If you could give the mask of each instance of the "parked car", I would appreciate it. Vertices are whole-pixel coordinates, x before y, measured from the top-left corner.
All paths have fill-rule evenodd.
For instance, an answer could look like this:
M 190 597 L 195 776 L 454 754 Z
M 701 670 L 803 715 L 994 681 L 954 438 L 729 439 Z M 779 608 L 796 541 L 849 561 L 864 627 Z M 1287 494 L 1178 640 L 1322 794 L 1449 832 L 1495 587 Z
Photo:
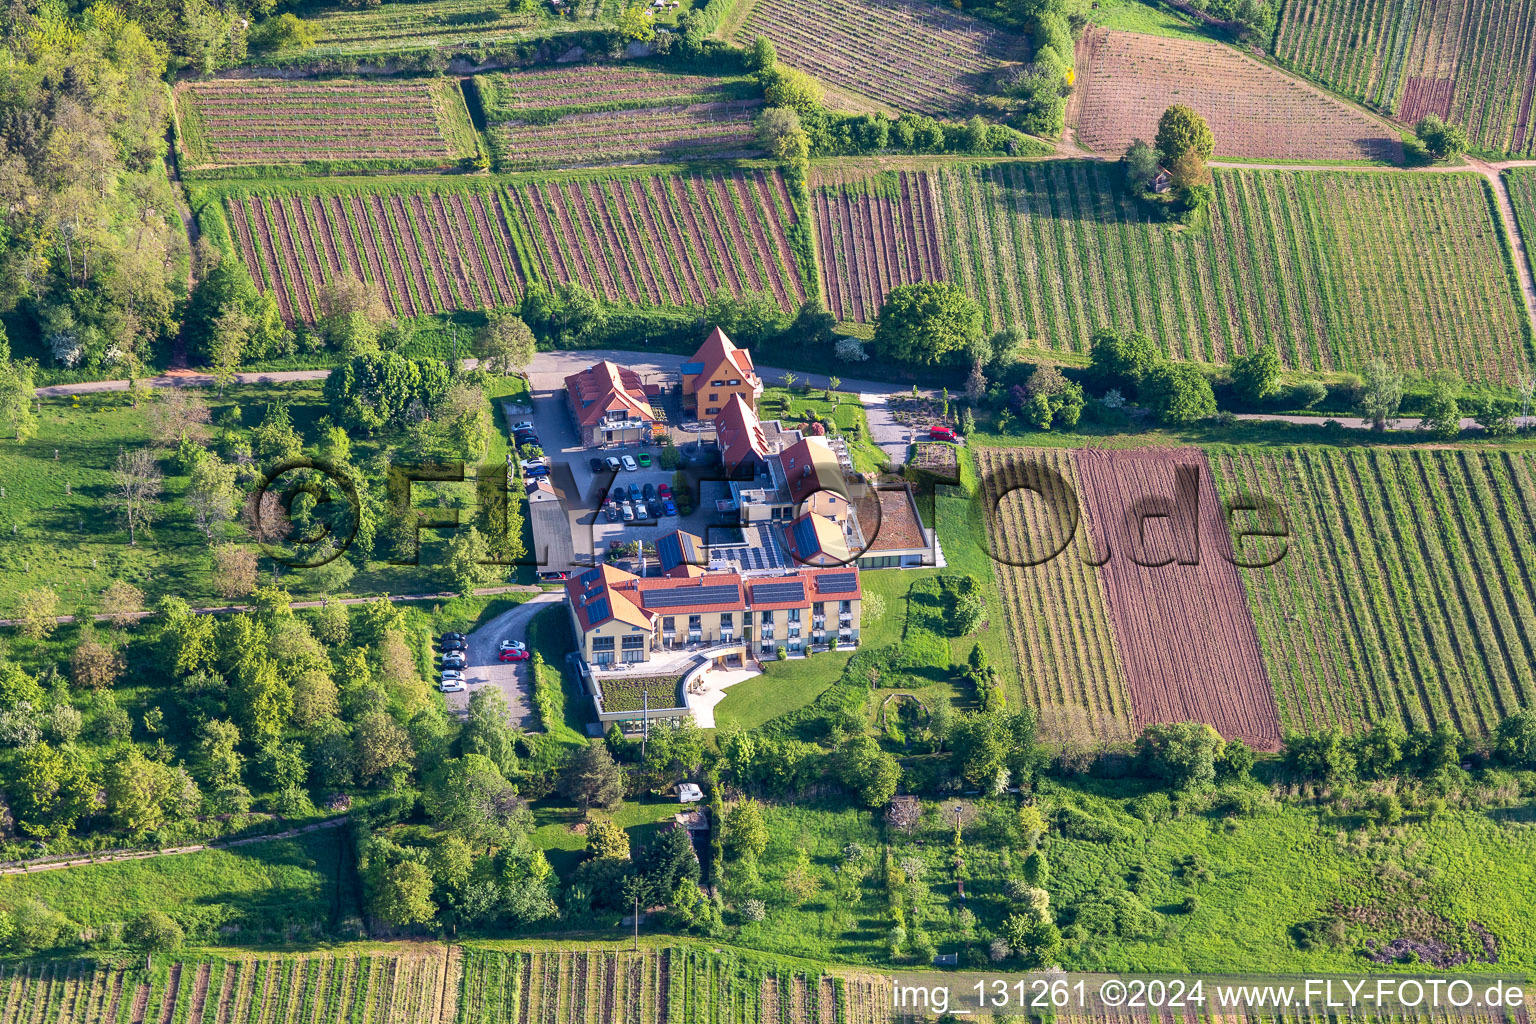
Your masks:
M 662 483 L 657 488 L 657 492 L 660 497 L 664 499 L 672 498 L 672 490 L 670 485 L 666 483 Z
M 657 489 L 653 483 L 648 482 L 643 486 L 642 493 L 648 499 L 656 498 L 659 495 Z
M 635 459 L 631 456 L 627 454 L 621 457 L 620 461 L 625 471 L 637 471 L 638 465 Z
M 446 641 L 448 640 L 467 641 L 467 635 L 461 632 L 448 632 L 442 635 L 442 640 Z
M 532 427 L 513 430 L 513 438 L 520 444 L 524 443 L 526 439 L 536 439 L 538 435 Z
M 672 499 L 668 498 L 662 500 L 663 511 L 666 516 L 677 516 L 677 508 Z
M 442 674 L 440 682 L 440 690 L 445 693 L 456 692 L 462 692 L 467 688 L 463 673 L 456 670 L 445 670 Z
M 611 501 L 604 505 L 603 511 L 606 518 L 609 522 L 616 522 L 621 520 L 622 516 L 622 512 L 617 502 Z
M 929 439 L 935 441 L 940 441 L 953 443 L 957 442 L 959 438 L 955 431 L 951 428 L 943 426 L 932 426 L 929 431 Z
M 664 506 L 659 498 L 651 497 L 647 502 L 650 513 L 650 518 L 657 519 L 661 518 L 664 513 Z
M 498 658 L 502 662 L 514 662 L 526 660 L 530 657 L 530 653 L 525 650 L 506 649 L 501 651 Z
M 592 473 L 596 474 L 602 472 L 605 466 L 604 461 L 600 458 L 592 456 L 589 460 L 589 468 Z
M 617 456 L 608 456 L 605 460 L 605 465 L 610 471 L 617 472 L 623 468 L 621 461 Z
M 638 483 L 631 483 L 628 487 L 628 498 L 633 502 L 638 502 L 643 498 L 644 493 L 641 487 Z
M 522 422 L 515 423 L 512 428 L 515 431 L 531 431 L 536 429 L 534 425 L 531 421 L 520 421 Z
M 628 522 L 633 522 L 636 517 L 635 511 L 631 503 L 627 499 L 621 503 L 621 510 L 623 521 Z
M 547 477 L 550 473 L 549 467 L 541 463 L 525 463 L 523 471 L 525 476 L 535 478 Z
M 503 639 L 499 645 L 499 649 L 503 651 L 513 650 L 526 651 L 527 649 L 526 644 L 522 642 L 510 639 Z
M 445 637 L 440 644 L 440 650 L 446 653 L 467 650 L 467 641 L 463 639 L 451 639 Z
M 464 652 L 455 650 L 444 653 L 442 660 L 442 667 L 445 669 L 462 669 L 467 665 L 467 660 Z
M 638 464 L 642 467 L 649 468 L 652 464 L 652 458 L 650 454 L 646 452 L 642 452 L 637 455 Z
M 544 468 L 547 460 L 541 459 L 527 459 L 521 461 L 520 466 L 525 473 L 529 472 L 537 468 Z
M 570 575 L 568 571 L 549 570 L 538 572 L 538 578 L 544 582 L 557 582 L 569 579 Z

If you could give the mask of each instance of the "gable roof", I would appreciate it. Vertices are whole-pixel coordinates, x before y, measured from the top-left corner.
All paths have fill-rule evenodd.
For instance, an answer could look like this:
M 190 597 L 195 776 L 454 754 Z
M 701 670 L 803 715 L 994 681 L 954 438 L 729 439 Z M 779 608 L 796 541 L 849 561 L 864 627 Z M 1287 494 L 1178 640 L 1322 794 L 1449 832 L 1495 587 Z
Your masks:
M 574 610 L 583 633 L 615 619 L 640 628 L 650 629 L 650 618 L 638 605 L 624 588 L 629 582 L 639 579 L 632 574 L 605 564 L 582 572 L 567 580 L 565 586 L 567 601 Z
M 669 573 L 681 567 L 699 567 L 707 563 L 707 553 L 699 537 L 682 530 L 677 530 L 661 536 L 656 542 L 657 556 L 664 573 Z
M 770 453 L 769 445 L 760 421 L 751 407 L 739 394 L 732 394 L 728 402 L 715 419 L 716 432 L 724 467 L 728 473 L 749 460 L 765 461 Z
M 821 565 L 842 565 L 850 561 L 853 556 L 840 526 L 830 518 L 811 512 L 806 512 L 785 527 L 786 547 L 798 564 Z
M 609 411 L 624 411 L 629 413 L 631 418 L 649 422 L 655 420 L 656 416 L 648 400 L 641 377 L 633 371 L 605 359 L 584 370 L 565 378 L 565 386 L 578 422 L 583 426 L 595 426 Z
M 746 383 L 761 387 L 751 356 L 746 350 L 737 348 L 721 328 L 715 327 L 706 338 L 702 345 L 689 361 L 683 364 L 682 371 L 685 375 L 713 376 L 722 366 L 727 366 Z M 696 390 L 700 382 L 693 380 L 691 388 L 685 380 L 685 391 L 691 393 Z
M 649 578 L 632 578 L 619 586 L 649 614 L 668 616 L 709 612 L 737 611 L 744 608 L 742 581 L 738 573 L 709 573 L 697 576 Z
M 849 500 L 847 486 L 836 454 L 823 439 L 815 437 L 805 437 L 779 454 L 786 486 L 793 501 L 798 504 L 821 490 L 840 495 L 845 501 Z

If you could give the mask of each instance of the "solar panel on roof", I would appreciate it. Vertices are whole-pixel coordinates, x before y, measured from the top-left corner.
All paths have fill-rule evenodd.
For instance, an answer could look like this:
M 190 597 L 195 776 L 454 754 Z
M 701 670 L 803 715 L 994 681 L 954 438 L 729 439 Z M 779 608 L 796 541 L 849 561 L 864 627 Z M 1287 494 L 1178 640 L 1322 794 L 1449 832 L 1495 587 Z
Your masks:
M 849 572 L 821 576 L 818 580 L 818 588 L 825 593 L 837 593 L 852 592 L 857 589 L 857 577 L 855 573 Z
M 597 622 L 609 618 L 609 609 L 607 597 L 599 597 L 591 600 L 587 606 L 588 618 L 590 622 Z
M 754 603 L 761 602 L 766 603 L 792 601 L 805 601 L 805 594 L 803 582 L 799 580 L 759 584 L 752 587 L 752 591 Z
M 600 577 L 600 570 L 595 568 L 581 575 L 580 581 L 584 587 L 589 587 L 595 583 Z
M 809 516 L 795 523 L 793 529 L 795 544 L 802 554 L 809 554 L 820 550 L 820 546 L 816 532 L 815 523 Z
M 677 606 L 736 603 L 740 600 L 738 587 L 734 585 L 712 585 L 710 586 L 651 590 L 644 593 L 644 603 L 648 606 L 660 608 Z

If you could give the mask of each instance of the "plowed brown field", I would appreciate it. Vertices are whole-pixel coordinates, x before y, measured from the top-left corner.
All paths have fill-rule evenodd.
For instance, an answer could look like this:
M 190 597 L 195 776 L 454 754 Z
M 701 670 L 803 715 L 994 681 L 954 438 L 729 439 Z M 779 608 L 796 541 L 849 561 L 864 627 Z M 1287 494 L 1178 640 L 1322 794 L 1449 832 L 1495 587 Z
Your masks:
M 1196 450 L 1089 450 L 1073 453 L 1093 547 L 1109 560 L 1099 571 L 1138 730 L 1151 722 L 1202 721 L 1214 726 L 1225 738 L 1239 737 L 1261 749 L 1276 750 L 1281 739 L 1276 708 L 1238 569 L 1230 562 L 1231 543 L 1204 454 Z

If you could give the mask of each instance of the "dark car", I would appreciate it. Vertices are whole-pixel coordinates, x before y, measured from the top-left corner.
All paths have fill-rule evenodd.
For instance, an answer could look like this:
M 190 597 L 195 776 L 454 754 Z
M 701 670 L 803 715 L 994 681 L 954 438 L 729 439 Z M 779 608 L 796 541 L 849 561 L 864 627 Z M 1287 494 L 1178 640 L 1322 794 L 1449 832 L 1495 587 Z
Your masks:
M 532 478 L 540 478 L 548 476 L 550 472 L 549 468 L 544 465 L 540 464 L 527 467 L 524 471 L 524 476 Z
M 629 499 L 633 502 L 637 502 L 641 501 L 644 495 L 641 486 L 636 483 L 630 483 L 628 490 Z
M 440 643 L 440 649 L 444 652 L 462 651 L 467 650 L 467 641 L 463 639 L 454 639 L 446 636 Z
M 600 473 L 604 470 L 605 465 L 602 459 L 597 457 L 593 457 L 589 459 L 589 468 L 591 472 L 595 474 Z
M 442 640 L 450 640 L 467 641 L 467 635 L 460 632 L 448 632 L 443 635 Z
M 538 578 L 542 581 L 549 582 L 563 581 L 569 579 L 570 573 L 566 571 L 542 571 L 538 573 Z
M 605 505 L 603 510 L 606 518 L 609 522 L 618 522 L 622 517 L 622 512 L 617 502 L 610 502 Z
M 662 517 L 664 513 L 664 507 L 661 499 L 653 497 L 648 500 L 648 505 L 650 512 L 650 517 L 654 519 L 658 519 Z
M 646 483 L 643 487 L 643 495 L 648 499 L 653 499 L 657 497 L 658 493 L 654 484 L 650 483 Z
M 461 670 L 466 667 L 467 658 L 464 652 L 460 651 L 446 651 L 442 658 L 442 667 L 445 669 L 456 669 Z

